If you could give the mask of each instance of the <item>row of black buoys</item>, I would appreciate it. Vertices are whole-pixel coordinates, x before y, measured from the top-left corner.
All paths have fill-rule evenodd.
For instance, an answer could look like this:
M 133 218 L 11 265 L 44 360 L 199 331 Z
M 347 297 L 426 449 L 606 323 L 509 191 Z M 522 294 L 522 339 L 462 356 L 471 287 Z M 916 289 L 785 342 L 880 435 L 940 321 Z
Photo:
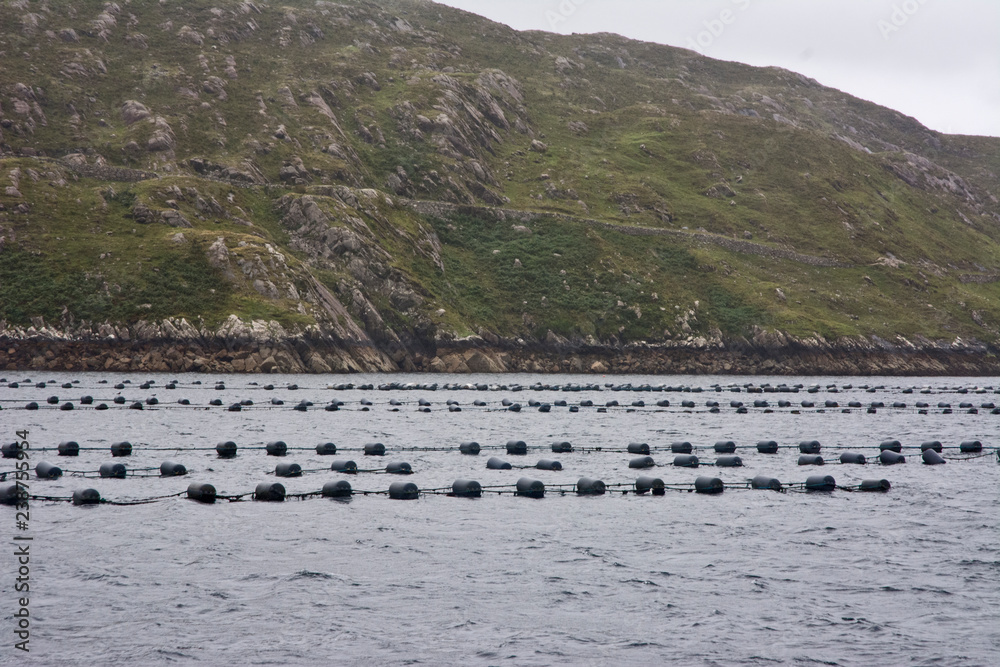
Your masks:
M 932 448 L 928 448 L 922 452 L 922 460 L 924 464 L 933 465 L 945 464 L 946 460 L 938 453 L 938 451 Z
M 893 450 L 885 449 L 880 452 L 879 461 L 882 465 L 892 465 L 904 463 L 906 462 L 905 456 Z
M 635 454 L 650 455 L 650 446 L 646 443 L 630 442 L 627 447 L 627 452 L 631 454 Z
M 576 491 L 578 495 L 603 495 L 606 491 L 606 486 L 603 481 L 585 477 L 579 479 L 576 486 Z
M 821 466 L 824 465 L 824 460 L 821 455 L 811 454 L 801 454 L 798 460 L 798 465 L 817 465 Z
M 818 440 L 809 440 L 807 441 L 801 441 L 799 444 L 800 453 L 805 454 L 819 454 L 821 450 L 821 446 Z
M 887 492 L 891 487 L 890 481 L 883 479 L 879 480 L 864 480 L 860 483 L 859 488 L 860 491 L 873 492 Z
M 113 443 L 110 448 L 112 457 L 124 457 L 132 455 L 132 444 L 126 441 L 122 441 Z
M 366 456 L 385 456 L 385 445 L 382 443 L 366 443 L 363 448 L 363 454 Z
M 126 465 L 119 463 L 105 463 L 100 466 L 99 473 L 100 477 L 105 478 L 113 478 L 124 479 L 126 475 Z
M 282 502 L 285 498 L 286 492 L 285 488 L 282 484 L 275 482 L 262 482 L 257 485 L 253 496 L 254 500 L 273 502 Z
M 235 442 L 231 441 L 225 441 L 217 444 L 216 449 L 217 453 L 220 458 L 234 458 L 237 454 L 237 446 Z
M 721 494 L 724 490 L 724 483 L 720 478 L 716 478 L 705 476 L 700 476 L 696 478 L 694 485 L 695 492 L 702 494 Z
M 632 469 L 639 469 L 652 467 L 656 464 L 651 456 L 643 456 L 634 458 L 629 461 L 628 467 Z
M 337 480 L 325 483 L 321 491 L 321 495 L 324 497 L 347 497 L 352 495 L 353 491 L 350 483 L 345 480 Z
M 525 442 L 520 440 L 511 440 L 506 443 L 506 450 L 509 455 L 527 455 L 527 446 Z
M 482 486 L 476 481 L 459 479 L 454 482 L 452 486 L 452 492 L 448 495 L 459 497 L 481 497 L 482 493 Z
M 545 491 L 545 486 L 541 481 L 523 477 L 516 482 L 516 495 L 534 498 L 543 498 Z
M 673 442 L 671 445 L 671 452 L 679 454 L 691 454 L 693 448 L 690 442 L 685 441 L 683 442 Z
M 486 465 L 487 469 L 502 470 L 513 469 L 511 464 L 496 457 L 492 457 L 488 460 Z
M 78 456 L 80 448 L 78 443 L 74 441 L 65 441 L 59 443 L 57 447 L 58 454 L 62 456 Z
M 804 485 L 805 489 L 811 491 L 833 491 L 836 487 L 836 482 L 833 476 L 827 475 L 808 476 Z
M 43 461 L 38 463 L 35 468 L 36 476 L 41 479 L 56 479 L 62 476 L 63 472 L 60 468 L 52 464 Z
M 279 477 L 297 477 L 301 476 L 303 472 L 301 467 L 299 464 L 290 462 L 281 462 L 276 465 L 274 474 Z
M 783 487 L 779 480 L 775 478 L 762 475 L 757 475 L 751 481 L 751 489 L 761 489 L 781 491 Z
M 773 454 L 777 453 L 778 445 L 776 441 L 772 440 L 763 440 L 757 442 L 757 451 L 760 453 L 769 454 Z
M 963 441 L 960 445 L 960 452 L 965 453 L 978 453 L 982 452 L 983 446 L 980 440 L 971 440 L 969 441 Z
M 267 455 L 276 456 L 285 456 L 287 453 L 287 445 L 284 441 L 278 440 L 280 441 L 273 441 L 266 444 L 265 448 Z
M 553 453 L 569 453 L 573 452 L 573 447 L 571 443 L 563 441 L 561 442 L 552 442 L 551 449 Z
M 319 455 L 334 455 L 338 452 L 335 444 L 331 442 L 324 442 L 326 443 L 321 443 L 316 446 L 316 453 Z
M 902 451 L 902 446 L 899 440 L 889 439 L 881 442 L 879 446 L 880 451 L 892 451 L 898 453 Z
M 216 489 L 213 485 L 206 483 L 191 483 L 187 490 L 187 497 L 200 502 L 209 503 L 214 503 L 217 495 Z
M 469 442 L 464 442 L 460 444 L 459 449 L 460 453 L 467 455 L 478 455 L 481 449 L 478 442 L 471 441 Z
M 742 459 L 738 456 L 734 455 L 725 455 L 717 458 L 715 463 L 716 467 L 742 467 L 743 465 Z
M 101 503 L 101 498 L 100 494 L 97 490 L 90 488 L 86 489 L 80 490 L 75 490 L 72 495 L 72 501 L 73 505 L 95 505 Z
M 558 461 L 547 459 L 540 459 L 536 464 L 536 469 L 544 470 L 557 471 L 562 470 L 562 464 Z
M 675 457 L 672 464 L 676 467 L 696 468 L 699 467 L 699 460 L 696 456 L 689 454 L 683 454 Z
M 163 461 L 160 466 L 160 474 L 165 477 L 174 476 L 181 476 L 186 475 L 187 471 L 185 467 L 181 464 L 169 461 Z
M 714 446 L 715 453 L 720 453 L 731 454 L 736 451 L 736 445 L 734 441 L 729 440 L 725 441 L 717 441 Z
M 347 474 L 357 474 L 357 464 L 352 460 L 339 459 L 333 461 L 331 464 L 331 471 L 344 473 Z
M 655 495 L 663 495 L 665 492 L 665 487 L 663 479 L 646 476 L 640 476 L 635 482 L 635 492 L 640 495 L 650 491 Z
M 840 464 L 851 464 L 864 465 L 868 462 L 866 458 L 863 454 L 846 452 L 841 454 L 840 459 Z
M 419 489 L 416 484 L 409 482 L 395 482 L 389 485 L 388 496 L 392 499 L 408 500 L 418 498 L 419 494 Z

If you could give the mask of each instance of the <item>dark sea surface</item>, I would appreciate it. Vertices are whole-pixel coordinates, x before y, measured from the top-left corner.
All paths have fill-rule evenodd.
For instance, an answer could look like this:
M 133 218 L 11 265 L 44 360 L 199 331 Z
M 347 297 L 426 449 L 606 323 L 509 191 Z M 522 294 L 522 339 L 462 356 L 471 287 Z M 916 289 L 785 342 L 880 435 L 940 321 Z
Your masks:
M 15 530 L 15 508 L 0 507 L 1 663 L 53 665 L 170 664 L 270 665 L 375 664 L 464 665 L 1000 665 L 1000 466 L 993 448 L 1000 444 L 1000 416 L 985 408 L 972 415 L 958 404 L 1000 402 L 1000 378 L 861 378 L 466 375 L 253 376 L 181 375 L 176 390 L 163 386 L 175 376 L 8 372 L 0 386 L 2 441 L 13 441 L 17 429 L 28 429 L 31 467 L 44 460 L 70 471 L 97 472 L 114 441 L 131 441 L 134 455 L 113 460 L 142 475 L 110 480 L 68 475 L 53 481 L 30 479 L 31 494 L 58 498 L 91 486 L 107 500 L 128 501 L 182 493 L 191 482 L 206 482 L 244 501 L 203 504 L 179 496 L 139 505 L 74 506 L 68 502 L 31 500 L 29 532 Z M 762 473 L 792 484 L 825 473 L 847 488 L 865 479 L 888 479 L 889 493 L 773 491 L 728 488 L 719 496 L 670 490 L 663 496 L 625 494 L 616 486 L 603 496 L 582 497 L 555 489 L 586 476 L 628 486 L 644 474 L 687 488 L 700 474 L 739 484 Z M 318 491 L 327 480 L 348 479 L 356 493 L 351 499 L 307 498 L 276 503 L 252 502 L 249 495 L 283 461 L 322 471 L 280 480 L 290 494 Z M 14 650 L 14 534 L 31 534 L 30 655 Z M 462 477 L 509 491 L 471 500 L 428 493 L 408 502 L 383 494 L 395 480 L 439 490 Z M 715 461 L 714 442 L 732 439 L 743 468 L 673 468 L 670 442 L 691 441 L 702 463 Z M 838 464 L 841 451 L 858 451 L 877 461 L 879 441 L 900 439 L 908 462 L 895 466 Z M 787 445 L 819 439 L 827 466 L 798 466 L 798 447 L 758 455 L 754 444 L 763 438 Z M 405 477 L 375 473 L 344 475 L 328 470 L 333 458 L 351 458 L 362 468 L 383 468 L 391 461 L 408 461 L 416 474 Z M 819 384 L 820 392 L 750 394 L 710 389 L 715 384 Z M 632 471 L 625 448 L 630 441 L 649 443 L 659 468 Z M 329 384 L 438 383 L 438 390 L 330 390 Z M 526 467 L 543 458 L 558 459 L 564 470 L 486 470 L 490 455 Z M 541 500 L 508 493 L 520 476 L 543 481 L 548 491 Z M 702 393 L 613 391 L 604 383 L 704 388 Z M 922 465 L 919 444 L 940 439 L 947 465 Z M 619 407 L 539 410 L 527 401 L 579 403 L 586 399 Z M 534 384 L 599 383 L 601 391 L 532 391 Z M 187 476 L 162 478 L 152 471 L 167 459 L 187 466 Z M 905 401 L 907 408 L 841 409 L 854 401 Z M 120 393 L 130 402 L 155 396 L 160 404 L 133 411 L 110 402 Z M 290 446 L 285 459 L 251 448 L 279 438 Z M 73 439 L 84 449 L 76 459 L 44 450 Z M 984 442 L 984 456 L 962 455 L 953 447 L 970 438 Z M 213 447 L 231 439 L 241 448 L 236 459 L 219 460 Z M 502 445 L 512 438 L 527 441 L 528 456 L 508 456 Z M 372 441 L 386 444 L 386 457 L 364 457 L 359 448 Z M 487 383 L 493 390 L 444 390 L 445 383 Z M 458 444 L 472 439 L 484 447 L 478 457 L 459 454 Z M 329 440 L 343 450 L 334 457 L 316 455 L 315 445 Z M 802 400 L 839 402 L 824 412 L 798 407 Z M 553 455 L 548 445 L 565 439 L 578 451 Z M 104 412 L 78 402 L 83 394 L 112 406 Z M 71 412 L 51 408 L 48 396 L 76 404 Z M 502 409 L 504 397 L 524 406 L 518 414 Z M 225 409 L 243 398 L 254 402 L 239 413 Z M 302 399 L 315 403 L 303 413 L 290 409 Z M 345 402 L 338 412 L 322 410 L 332 399 Z M 417 412 L 419 398 L 430 400 L 431 413 Z M 744 401 L 749 412 L 737 415 L 731 400 Z M 459 401 L 462 412 L 447 412 L 448 399 Z M 921 399 L 931 404 L 926 415 L 913 406 Z M 41 404 L 39 411 L 22 410 L 28 400 Z M 3 459 L 0 472 L 14 469 L 14 460 Z M 772 412 L 750 406 L 766 399 Z

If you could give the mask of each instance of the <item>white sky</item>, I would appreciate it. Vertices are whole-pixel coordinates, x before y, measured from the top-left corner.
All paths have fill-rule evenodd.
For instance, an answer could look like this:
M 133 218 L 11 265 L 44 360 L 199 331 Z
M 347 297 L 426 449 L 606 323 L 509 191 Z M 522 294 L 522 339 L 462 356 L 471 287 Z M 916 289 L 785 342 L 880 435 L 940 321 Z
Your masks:
M 1000 0 L 442 0 L 444 4 L 476 13 L 520 30 L 536 29 L 564 33 L 614 32 L 632 38 L 694 49 L 707 56 L 762 66 L 778 66 L 808 75 L 821 83 L 911 115 L 930 128 L 947 133 L 1000 136 Z

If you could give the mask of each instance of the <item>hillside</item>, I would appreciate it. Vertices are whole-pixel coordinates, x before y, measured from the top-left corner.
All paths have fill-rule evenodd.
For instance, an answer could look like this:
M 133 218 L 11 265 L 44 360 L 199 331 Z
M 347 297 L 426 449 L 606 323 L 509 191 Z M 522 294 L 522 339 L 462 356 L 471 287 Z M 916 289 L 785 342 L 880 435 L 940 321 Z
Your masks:
M 39 368 L 256 371 L 449 370 L 996 373 L 1000 318 L 1000 138 L 942 135 L 901 114 L 846 95 L 793 72 L 715 61 L 689 51 L 605 34 L 564 36 L 516 30 L 427 1 L 135 2 L 3 0 L 0 54 L 0 369 Z

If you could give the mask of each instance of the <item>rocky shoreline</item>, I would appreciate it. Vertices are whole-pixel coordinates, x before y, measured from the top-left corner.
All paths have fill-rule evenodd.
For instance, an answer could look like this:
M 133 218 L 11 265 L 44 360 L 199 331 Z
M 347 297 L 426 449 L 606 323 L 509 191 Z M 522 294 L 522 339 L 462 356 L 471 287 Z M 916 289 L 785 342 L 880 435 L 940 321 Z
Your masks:
M 696 337 L 655 343 L 622 343 L 618 341 L 568 340 L 550 332 L 544 340 L 507 339 L 491 334 L 458 338 L 443 335 L 433 341 L 413 341 L 384 350 L 367 339 L 347 339 L 316 327 L 289 332 L 275 322 L 241 322 L 231 317 L 220 329 L 206 330 L 177 319 L 123 326 L 86 324 L 56 328 L 43 325 L 23 328 L 0 326 L 0 369 L 7 371 L 49 370 L 54 371 L 289 373 L 423 372 L 434 373 L 519 373 L 803 375 L 1000 376 L 1000 350 L 978 341 L 887 340 L 858 337 L 829 341 L 820 337 L 796 338 L 777 332 L 756 331 L 753 336 L 732 339 Z

